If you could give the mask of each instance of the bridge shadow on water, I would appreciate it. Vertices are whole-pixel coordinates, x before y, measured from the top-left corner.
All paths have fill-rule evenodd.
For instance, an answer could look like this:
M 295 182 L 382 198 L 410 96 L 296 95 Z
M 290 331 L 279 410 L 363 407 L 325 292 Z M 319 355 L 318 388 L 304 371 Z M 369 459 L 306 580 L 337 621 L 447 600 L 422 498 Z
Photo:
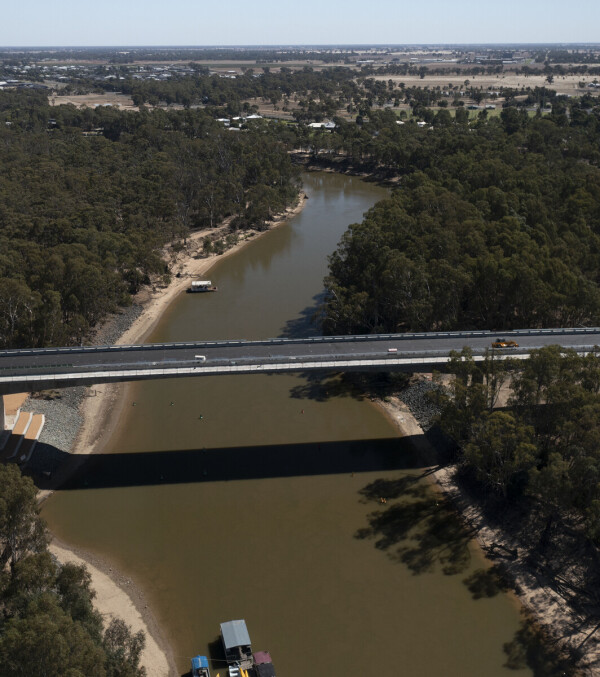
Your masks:
M 74 490 L 153 485 L 263 479 L 268 478 L 360 473 L 423 468 L 423 461 L 415 450 L 414 440 L 410 437 L 393 438 L 221 448 L 175 450 L 131 453 L 96 454 L 85 457 L 72 455 L 46 445 L 38 445 L 29 470 L 39 489 Z

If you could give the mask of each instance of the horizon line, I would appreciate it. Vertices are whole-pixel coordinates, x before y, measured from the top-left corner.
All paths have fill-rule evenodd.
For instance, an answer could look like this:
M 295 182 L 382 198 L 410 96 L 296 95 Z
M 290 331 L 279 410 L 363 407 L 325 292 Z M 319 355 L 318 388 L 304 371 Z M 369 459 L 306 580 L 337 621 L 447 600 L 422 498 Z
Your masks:
M 83 45 L 79 44 L 51 45 L 0 45 L 0 50 L 35 50 L 70 49 L 115 49 L 119 48 L 138 49 L 277 49 L 310 48 L 390 48 L 402 47 L 404 48 L 421 47 L 483 47 L 487 46 L 502 47 L 510 46 L 514 47 L 543 46 L 600 47 L 600 42 L 584 41 L 573 42 L 563 41 L 545 41 L 523 42 L 509 41 L 505 42 L 464 42 L 450 43 L 446 42 L 382 43 L 284 43 L 276 44 L 216 44 L 210 45 L 170 44 L 95 44 Z

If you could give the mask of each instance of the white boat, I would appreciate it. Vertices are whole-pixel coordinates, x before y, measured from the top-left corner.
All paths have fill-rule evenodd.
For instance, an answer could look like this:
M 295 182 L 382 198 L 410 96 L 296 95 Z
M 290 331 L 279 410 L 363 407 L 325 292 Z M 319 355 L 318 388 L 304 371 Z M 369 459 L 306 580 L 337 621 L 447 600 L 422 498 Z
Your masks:
M 212 292 L 217 291 L 217 286 L 213 285 L 210 280 L 193 280 L 188 291 L 190 293 L 199 293 Z

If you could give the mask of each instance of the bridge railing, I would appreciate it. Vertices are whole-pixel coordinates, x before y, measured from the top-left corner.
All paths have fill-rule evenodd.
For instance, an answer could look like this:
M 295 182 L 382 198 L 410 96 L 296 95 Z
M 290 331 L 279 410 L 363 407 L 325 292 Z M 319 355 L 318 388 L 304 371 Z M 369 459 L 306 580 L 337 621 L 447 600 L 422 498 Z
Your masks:
M 600 335 L 600 327 L 578 328 L 524 329 L 500 332 L 480 330 L 453 332 L 427 332 L 394 334 L 390 333 L 380 334 L 333 336 L 320 336 L 300 338 L 276 338 L 252 340 L 232 340 L 119 345 L 87 346 L 79 346 L 55 348 L 26 349 L 6 350 L 0 351 L 0 356 L 64 354 L 94 352 L 107 352 L 196 348 L 226 346 L 257 345 L 306 344 L 341 342 L 382 341 L 398 341 L 420 339 L 440 339 L 457 338 L 539 336 L 555 335 L 559 336 L 570 335 L 595 334 Z

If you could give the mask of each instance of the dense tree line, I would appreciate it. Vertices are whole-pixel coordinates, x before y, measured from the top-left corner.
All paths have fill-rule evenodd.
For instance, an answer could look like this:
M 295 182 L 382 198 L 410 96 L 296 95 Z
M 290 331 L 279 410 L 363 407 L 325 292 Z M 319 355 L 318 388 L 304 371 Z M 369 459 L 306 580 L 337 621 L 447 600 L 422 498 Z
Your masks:
M 598 324 L 600 317 L 600 169 L 600 111 L 591 114 L 578 107 L 555 106 L 551 116 L 532 118 L 513 107 L 503 110 L 500 118 L 480 118 L 474 125 L 451 118 L 444 109 L 434 117 L 431 129 L 417 130 L 413 123 L 398 127 L 391 111 L 382 111 L 378 118 L 393 116 L 392 125 L 371 115 L 369 125 L 340 125 L 337 136 L 329 137 L 356 160 L 368 161 L 404 176 L 401 186 L 390 198 L 373 207 L 361 224 L 352 225 L 331 257 L 323 328 L 329 333 L 476 328 L 503 329 L 526 327 Z M 369 126 L 377 126 L 376 134 L 370 133 Z
M 281 62 L 302 60 L 311 61 L 335 62 L 348 57 L 359 57 L 352 48 L 323 50 L 304 49 L 242 48 L 213 47 L 209 48 L 143 47 L 116 48 L 98 47 L 73 47 L 71 48 L 44 50 L 25 50 L 0 49 L 0 60 L 5 62 L 29 64 L 47 60 L 53 62 L 87 60 L 104 60 L 111 63 L 130 63 L 134 61 L 172 62 L 177 61 L 192 61 Z
M 239 113 L 243 108 L 243 102 L 252 99 L 261 98 L 274 104 L 294 95 L 305 97 L 310 94 L 315 101 L 357 88 L 353 81 L 357 74 L 352 69 L 341 67 L 328 68 L 321 71 L 315 71 L 308 65 L 299 70 L 283 67 L 277 72 L 273 72 L 267 67 L 256 70 L 252 68 L 247 68 L 243 74 L 233 78 L 229 78 L 202 73 L 192 76 L 173 77 L 166 81 L 146 80 L 139 80 L 129 77 L 122 81 L 107 81 L 102 87 L 131 95 L 135 105 L 147 104 L 156 105 L 160 102 L 168 104 L 176 103 L 186 106 L 202 104 L 226 107 L 232 113 Z
M 531 358 L 518 366 L 498 360 L 498 355 L 489 354 L 484 362 L 475 363 L 467 349 L 456 355 L 451 362 L 450 371 L 456 375 L 450 387 L 440 392 L 442 428 L 459 444 L 459 463 L 473 474 L 486 490 L 509 502 L 534 500 L 547 519 L 542 539 L 549 533 L 556 520 L 569 515 L 582 525 L 588 537 L 600 543 L 600 449 L 598 442 L 600 430 L 600 354 L 596 351 L 582 358 L 572 351 L 562 351 L 557 345 L 534 351 Z M 509 386 L 508 408 L 496 409 L 501 386 Z
M 233 217 L 233 229 L 259 225 L 281 211 L 297 196 L 296 173 L 282 144 L 260 126 L 234 135 L 202 111 L 163 112 L 142 110 L 139 114 L 104 108 L 79 110 L 72 106 L 48 107 L 45 97 L 34 92 L 0 93 L 0 346 L 65 344 L 81 340 L 87 330 L 156 275 L 169 274 L 159 252 L 166 242 L 184 238 L 194 229 L 216 226 L 224 217 Z
M 144 633 L 133 634 L 123 621 L 115 619 L 106 627 L 92 603 L 95 594 L 90 585 L 91 579 L 85 567 L 72 564 L 59 565 L 47 549 L 48 537 L 44 523 L 40 520 L 36 497 L 37 491 L 32 481 L 22 475 L 15 465 L 0 465 L 0 674 L 21 677 L 43 675 L 50 677 L 141 677 L 147 673 L 138 664 L 145 641 Z
M 597 49 L 586 48 L 578 48 L 567 50 L 553 47 L 546 50 L 540 51 L 535 55 L 534 59 L 536 63 L 580 64 L 584 63 L 597 64 L 600 58 L 600 56 Z

